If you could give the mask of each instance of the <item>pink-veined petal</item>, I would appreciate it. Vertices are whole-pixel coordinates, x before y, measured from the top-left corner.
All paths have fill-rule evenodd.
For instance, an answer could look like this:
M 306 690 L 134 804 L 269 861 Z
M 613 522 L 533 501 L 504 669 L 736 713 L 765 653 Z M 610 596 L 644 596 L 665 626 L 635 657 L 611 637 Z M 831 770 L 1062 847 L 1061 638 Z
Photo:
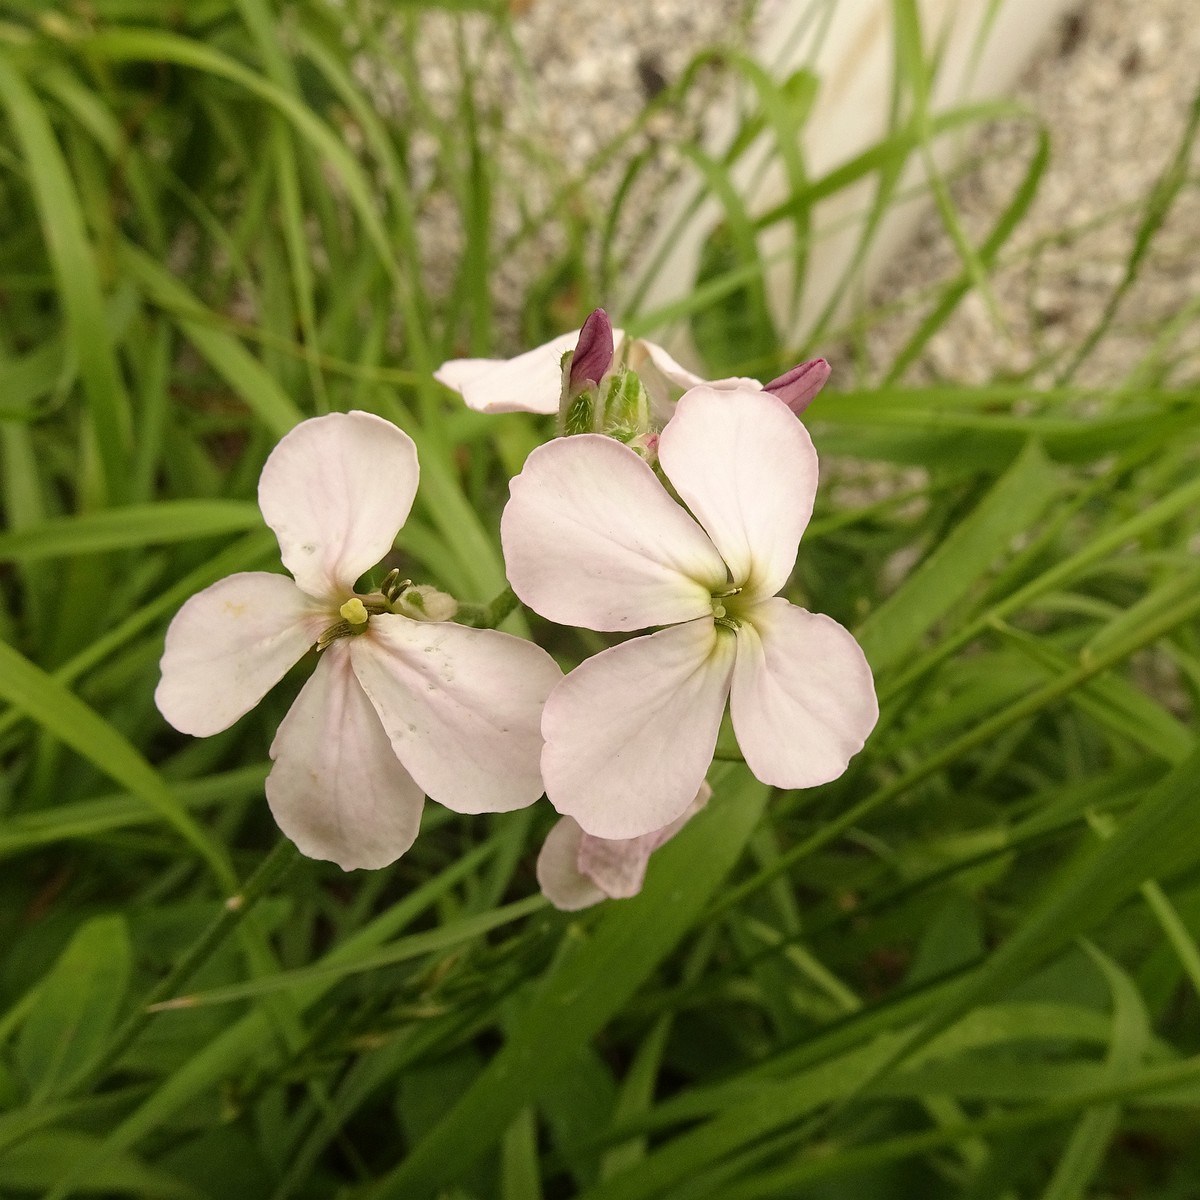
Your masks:
M 474 629 L 450 623 L 419 622 L 397 615 L 372 616 L 367 634 L 351 638 L 351 654 L 357 676 L 380 717 L 397 756 L 431 799 L 461 813 L 506 812 L 532 804 L 543 792 L 539 762 L 541 747 L 540 718 L 545 699 L 563 676 L 551 656 L 533 643 L 493 630 Z
M 210 736 L 228 727 L 255 706 L 316 641 L 331 619 L 287 576 L 248 571 L 230 576 L 189 598 L 175 616 L 167 631 L 155 701 L 162 715 L 175 729 L 197 736 Z
M 385 867 L 409 849 L 418 834 L 424 797 L 421 790 L 396 757 L 374 709 L 354 675 L 346 641 L 335 642 L 321 656 L 316 669 L 280 725 L 270 751 L 274 764 L 265 786 L 268 803 L 280 828 L 307 857 L 333 861 L 344 869 Z
M 282 438 L 268 458 L 260 478 L 258 497 L 263 516 L 278 538 L 283 562 L 304 592 L 327 601 L 345 601 L 356 579 L 385 556 L 409 513 L 417 489 L 419 470 L 415 445 L 406 433 L 377 415 L 357 412 L 330 414 L 304 421 Z
M 711 795 L 711 787 L 703 781 L 697 794 L 684 813 L 663 828 L 635 838 L 614 840 L 598 838 L 588 834 L 582 834 L 577 851 L 577 865 L 580 873 L 595 884 L 608 898 L 619 899 L 632 897 L 641 891 L 651 855 L 674 836 L 707 802 Z
M 760 390 L 720 389 L 704 385 L 685 393 L 660 438 L 659 459 L 662 469 L 723 556 L 735 584 L 745 587 L 748 598 L 772 596 L 783 586 L 793 568 L 801 535 L 810 520 L 817 483 L 817 455 L 807 432 L 782 401 Z
M 572 818 L 562 817 L 552 828 L 541 848 L 536 864 L 536 875 L 540 889 L 553 906 L 562 911 L 574 912 L 589 907 L 605 899 L 605 893 L 580 871 L 578 863 L 580 843 L 584 832 Z
M 754 605 L 739 627 L 730 709 L 738 744 L 751 771 L 763 782 L 785 788 L 812 787 L 840 777 L 877 722 L 878 708 L 871 670 L 859 645 L 849 632 L 831 618 L 796 607 L 779 597 Z
M 508 577 L 516 595 L 537 612 L 555 622 L 601 630 L 631 630 L 689 620 L 711 613 L 711 591 L 725 584 L 725 566 L 708 537 L 669 496 L 647 464 L 633 451 L 610 438 L 587 434 L 558 439 L 535 449 L 510 485 L 511 497 L 502 516 L 501 530 Z
M 718 631 L 710 617 L 673 627 L 620 644 L 584 661 L 550 694 L 541 725 L 546 742 L 541 761 L 548 797 L 560 813 L 574 817 L 588 834 L 607 839 L 634 838 L 657 831 L 677 819 L 694 799 L 710 764 L 729 689 L 736 639 L 725 630 Z

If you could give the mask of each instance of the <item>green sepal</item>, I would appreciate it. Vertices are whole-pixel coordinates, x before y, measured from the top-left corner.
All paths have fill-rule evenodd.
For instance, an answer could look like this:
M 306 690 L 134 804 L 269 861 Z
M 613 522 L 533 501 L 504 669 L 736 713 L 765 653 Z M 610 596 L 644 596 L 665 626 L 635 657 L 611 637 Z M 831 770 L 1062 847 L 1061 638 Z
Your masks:
M 608 377 L 601 386 L 603 419 L 602 431 L 623 441 L 627 441 L 648 431 L 650 409 L 649 396 L 639 376 L 631 369 L 622 367 Z
M 595 388 L 587 388 L 568 403 L 563 423 L 563 436 L 596 432 L 594 423 L 596 412 L 595 401 L 597 393 Z

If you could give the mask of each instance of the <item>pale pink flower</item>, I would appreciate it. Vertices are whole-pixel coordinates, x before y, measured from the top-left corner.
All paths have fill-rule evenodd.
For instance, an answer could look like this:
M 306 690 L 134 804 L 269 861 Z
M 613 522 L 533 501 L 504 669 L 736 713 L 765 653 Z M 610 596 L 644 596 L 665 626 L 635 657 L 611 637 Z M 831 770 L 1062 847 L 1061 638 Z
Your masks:
M 577 348 L 582 331 L 571 331 L 511 359 L 459 359 L 447 361 L 433 374 L 442 384 L 461 394 L 468 407 L 483 413 L 527 412 L 551 416 L 559 411 L 562 395 L 562 357 Z M 673 395 L 706 381 L 677 363 L 662 347 L 642 339 L 629 339 L 621 328 L 612 328 L 614 355 L 610 362 L 622 363 L 639 374 L 660 424 L 669 417 Z M 711 386 L 760 386 L 754 380 L 734 379 L 718 381 Z
M 763 389 L 780 398 L 799 417 L 828 380 L 831 367 L 821 358 L 801 363 L 765 385 L 745 376 L 706 381 L 680 365 L 664 348 L 644 339 L 628 339 L 622 329 L 612 328 L 603 309 L 593 311 L 581 330 L 569 332 L 512 359 L 459 359 L 446 361 L 434 374 L 436 379 L 462 396 L 467 406 L 482 413 L 527 412 L 550 416 L 558 412 L 563 395 L 561 359 L 569 351 L 575 351 L 570 374 L 571 386 L 581 386 L 585 379 L 596 385 L 614 362 L 626 365 L 638 374 L 649 396 L 657 425 L 669 420 L 677 393 L 704 383 L 723 390 Z
M 700 790 L 683 815 L 662 829 L 632 839 L 612 840 L 597 838 L 584 832 L 572 817 L 562 817 L 551 830 L 544 843 L 536 863 L 536 874 L 542 892 L 555 907 L 563 911 L 577 911 L 607 899 L 627 899 L 640 893 L 651 854 L 674 836 L 708 802 L 712 789 L 704 782 Z
M 224 730 L 251 709 L 314 644 L 324 645 L 312 674 L 281 724 L 270 750 L 274 764 L 266 783 L 267 800 L 281 829 L 307 856 L 335 861 L 345 869 L 384 866 L 401 856 L 417 835 L 424 794 L 460 813 L 506 811 L 526 806 L 540 797 L 540 708 L 562 674 L 549 656 L 534 644 L 502 633 L 400 615 L 383 594 L 357 595 L 354 582 L 387 554 L 414 501 L 419 473 L 415 444 L 403 431 L 375 415 L 354 412 L 320 417 L 300 423 L 272 450 L 259 481 L 259 504 L 266 522 L 278 536 L 282 561 L 294 578 L 263 572 L 237 573 L 188 599 L 167 630 L 156 702 L 164 717 L 180 731 L 203 737 Z
M 776 595 L 791 574 L 799 541 L 811 515 L 817 480 L 817 458 L 808 434 L 782 401 L 761 390 L 696 387 L 685 393 L 659 441 L 659 465 L 692 515 L 673 500 L 649 466 L 634 452 L 609 437 L 585 434 L 556 440 L 534 450 L 512 485 L 501 528 L 510 583 L 524 603 L 552 621 L 604 631 L 630 631 L 663 625 L 658 632 L 624 642 L 585 661 L 553 689 L 543 715 L 543 776 L 551 802 L 594 837 L 633 839 L 668 825 L 684 812 L 706 775 L 727 701 L 744 760 L 761 781 L 785 788 L 812 787 L 840 776 L 876 722 L 878 711 L 870 668 L 854 638 L 831 618 L 809 612 Z

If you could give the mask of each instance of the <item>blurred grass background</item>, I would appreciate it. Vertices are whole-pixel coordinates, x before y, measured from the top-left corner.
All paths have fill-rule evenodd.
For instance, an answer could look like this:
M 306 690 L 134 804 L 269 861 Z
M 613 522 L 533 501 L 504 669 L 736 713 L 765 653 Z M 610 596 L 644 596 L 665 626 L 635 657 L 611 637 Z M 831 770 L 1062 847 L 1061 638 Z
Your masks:
M 1075 368 L 1107 330 L 1179 195 L 1197 188 L 1193 151 L 1200 103 L 1143 201 L 1123 269 L 1085 336 L 1047 361 L 977 384 L 921 376 L 922 349 L 1005 259 L 1055 151 L 1039 116 L 994 104 L 931 119 L 921 110 L 934 54 L 912 3 L 897 0 L 893 127 L 878 145 L 829 177 L 808 178 L 793 149 L 816 79 L 771 82 L 729 51 L 714 56 L 758 98 L 726 155 L 677 148 L 725 206 L 694 291 L 669 311 L 613 314 L 639 333 L 685 321 L 713 372 L 772 376 L 806 355 L 837 350 L 852 388 L 824 394 L 809 414 L 826 481 L 788 594 L 854 628 L 876 669 L 881 725 L 844 778 L 814 792 L 771 794 L 732 760 L 713 768 L 714 804 L 656 857 L 642 896 L 569 918 L 539 900 L 531 868 L 550 810 L 465 820 L 430 805 L 421 839 L 395 867 L 368 875 L 296 858 L 278 838 L 261 795 L 269 742 L 304 670 L 226 734 L 196 742 L 167 729 L 151 702 L 165 623 L 188 595 L 228 572 L 278 563 L 253 499 L 261 463 L 278 437 L 304 416 L 356 406 L 394 419 L 418 441 L 422 492 L 398 544 L 415 576 L 482 603 L 505 585 L 496 529 L 509 477 L 547 432 L 533 417 L 477 418 L 431 381 L 430 370 L 451 354 L 509 352 L 575 325 L 639 268 L 618 235 L 645 161 L 637 139 L 656 111 L 686 105 L 712 55 L 659 90 L 634 127 L 612 130 L 590 171 L 621 162 L 626 181 L 609 211 L 594 212 L 589 171 L 569 176 L 530 146 L 527 169 L 549 198 L 516 233 L 496 230 L 494 169 L 505 114 L 478 102 L 466 38 L 449 69 L 457 99 L 449 114 L 423 101 L 412 51 L 423 32 L 421 4 L 398 6 L 404 35 L 385 63 L 407 104 L 403 120 L 376 107 L 355 60 L 374 45 L 366 10 L 320 2 L 99 0 L 55 7 L 7 2 L 0 18 L 0 700 L 0 945 L 0 1195 L 501 1200 L 767 1198 L 1195 1197 L 1200 1168 L 1200 818 L 1196 707 L 1200 678 L 1200 395 L 1161 342 L 1107 386 L 1076 383 Z M 907 163 L 937 136 L 1018 116 L 1019 185 L 980 237 L 960 222 L 949 187 L 934 196 L 961 259 L 948 282 L 907 302 L 911 329 L 883 363 L 866 354 L 865 333 L 887 305 L 817 322 L 806 345 L 788 344 L 765 299 L 758 233 L 787 221 L 801 278 L 815 202 L 864 178 L 885 210 Z M 752 213 L 728 183 L 739 154 L 769 128 L 794 188 L 776 212 Z M 492 286 L 550 225 L 558 254 L 517 302 Z M 434 280 L 420 220 L 429 205 L 451 205 L 461 237 Z M 483 22 L 523 69 L 505 8 L 455 2 L 437 19 Z M 531 622 L 568 667 L 600 643 Z M 1184 297 L 1163 338 L 1195 328 L 1195 298 Z M 434 166 L 413 180 L 416 139 Z

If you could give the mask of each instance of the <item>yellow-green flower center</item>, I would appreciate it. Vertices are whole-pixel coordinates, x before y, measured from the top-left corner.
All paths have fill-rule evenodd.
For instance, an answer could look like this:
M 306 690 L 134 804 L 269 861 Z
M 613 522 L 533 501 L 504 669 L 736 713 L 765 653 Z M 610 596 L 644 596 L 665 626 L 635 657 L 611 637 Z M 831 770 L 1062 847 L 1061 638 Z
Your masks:
M 719 626 L 736 631 L 740 624 L 737 611 L 738 607 L 737 598 L 743 590 L 740 586 L 729 585 L 711 594 L 711 607 L 714 620 Z
M 339 607 L 339 614 L 352 626 L 364 625 L 369 619 L 370 614 L 360 597 L 354 596 Z

